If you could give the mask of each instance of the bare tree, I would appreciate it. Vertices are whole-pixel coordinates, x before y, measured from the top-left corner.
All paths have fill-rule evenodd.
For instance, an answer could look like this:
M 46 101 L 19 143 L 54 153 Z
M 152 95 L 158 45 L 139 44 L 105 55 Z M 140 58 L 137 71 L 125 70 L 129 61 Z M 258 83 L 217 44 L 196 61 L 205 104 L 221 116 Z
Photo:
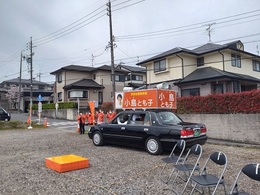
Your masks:
M 11 85 L 9 90 L 7 90 L 7 94 L 5 94 L 7 99 L 8 99 L 9 103 L 10 103 L 11 107 L 12 108 L 16 109 L 17 107 L 18 98 L 19 94 L 19 88 L 15 85 Z

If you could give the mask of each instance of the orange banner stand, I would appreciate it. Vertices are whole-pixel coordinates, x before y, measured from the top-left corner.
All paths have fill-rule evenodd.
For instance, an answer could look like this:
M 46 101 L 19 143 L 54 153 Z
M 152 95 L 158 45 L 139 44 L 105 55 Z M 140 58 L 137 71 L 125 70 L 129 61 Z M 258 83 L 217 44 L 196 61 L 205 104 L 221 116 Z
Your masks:
M 175 109 L 177 108 L 176 101 L 177 103 L 176 97 L 176 93 L 174 90 L 154 89 L 148 89 L 144 90 L 130 91 L 125 92 L 124 91 L 122 108 L 125 109 Z
M 88 102 L 90 109 L 90 111 L 94 122 L 95 108 L 95 102 L 94 101 L 90 101 Z

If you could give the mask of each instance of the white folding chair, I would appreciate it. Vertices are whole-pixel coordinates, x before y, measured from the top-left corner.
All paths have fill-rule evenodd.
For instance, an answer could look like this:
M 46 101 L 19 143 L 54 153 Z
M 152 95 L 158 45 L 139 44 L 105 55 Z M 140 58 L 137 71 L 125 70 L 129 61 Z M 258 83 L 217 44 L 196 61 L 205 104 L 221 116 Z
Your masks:
M 202 146 L 199 144 L 195 144 L 197 145 L 194 145 L 189 149 L 184 161 L 184 163 L 174 165 L 174 170 L 175 174 L 176 174 L 172 184 L 172 191 L 177 194 L 184 194 L 184 193 L 189 182 L 191 177 L 195 171 L 200 171 L 199 166 L 199 161 L 202 155 Z M 176 182 L 178 178 L 186 182 L 184 187 L 183 187 L 181 192 L 178 192 L 176 187 L 178 187 L 181 185 L 175 185 L 175 181 Z
M 160 173 L 160 178 L 164 183 L 168 183 L 171 178 L 172 175 L 174 171 L 174 169 L 173 169 L 168 177 L 165 175 L 169 172 L 167 172 L 167 168 L 169 168 L 168 164 L 169 165 L 173 165 L 183 161 L 183 160 L 182 156 L 186 146 L 186 142 L 183 140 L 178 140 L 174 146 L 169 156 L 167 157 L 162 158 L 162 160 L 164 163 L 164 165 L 162 171 Z M 176 153 L 180 153 L 178 155 L 174 154 Z
M 208 188 L 210 194 L 213 195 L 215 194 L 219 186 L 219 185 L 223 185 L 225 195 L 226 191 L 224 179 L 224 174 L 226 170 L 227 164 L 227 159 L 226 155 L 222 152 L 214 152 L 209 156 L 201 170 L 200 174 L 191 176 L 190 180 L 194 186 L 190 194 L 194 194 L 193 193 L 195 189 L 201 193 L 204 193 L 204 188 Z M 197 188 L 195 187 L 201 187 L 203 191 L 201 191 Z M 210 191 L 211 188 L 214 188 L 213 192 Z M 215 169 L 211 169 L 214 165 Z M 218 166 L 218 171 L 217 168 Z
M 237 176 L 232 187 L 231 186 L 230 195 L 250 195 L 249 193 L 244 191 L 243 189 L 239 189 L 238 184 L 239 179 L 241 175 L 241 174 L 245 175 L 249 178 L 256 181 L 260 181 L 260 164 L 248 164 L 241 169 L 237 175 Z M 248 185 L 250 185 L 250 182 L 248 182 Z M 246 181 L 241 181 L 241 183 L 244 182 Z

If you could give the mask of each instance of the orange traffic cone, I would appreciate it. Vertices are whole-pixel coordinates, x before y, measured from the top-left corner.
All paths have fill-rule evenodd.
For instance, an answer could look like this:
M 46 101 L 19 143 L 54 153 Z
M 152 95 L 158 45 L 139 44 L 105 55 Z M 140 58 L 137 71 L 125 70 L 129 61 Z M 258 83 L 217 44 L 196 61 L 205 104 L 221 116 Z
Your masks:
M 27 123 L 28 124 L 30 124 L 30 116 L 28 116 Z
M 45 116 L 44 122 L 44 126 L 46 129 L 47 125 L 47 118 Z

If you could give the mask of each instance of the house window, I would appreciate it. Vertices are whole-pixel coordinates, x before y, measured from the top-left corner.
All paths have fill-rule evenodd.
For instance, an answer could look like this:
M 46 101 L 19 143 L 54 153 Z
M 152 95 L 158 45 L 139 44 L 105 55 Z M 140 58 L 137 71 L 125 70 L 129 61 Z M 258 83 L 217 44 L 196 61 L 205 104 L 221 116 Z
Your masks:
M 103 102 L 103 93 L 102 92 L 98 92 L 98 100 L 100 106 Z
M 197 58 L 197 67 L 205 65 L 204 64 L 204 57 L 199 57 L 201 58 Z
M 260 61 L 253 60 L 252 62 L 253 64 L 253 71 L 255 71 L 260 72 Z
M 93 80 L 97 79 L 96 78 L 96 74 L 93 74 Z
M 62 82 L 62 74 L 58 74 L 57 77 L 57 82 L 60 83 Z
M 143 81 L 143 76 L 141 75 L 132 75 L 132 80 L 139 81 Z
M 124 82 L 125 80 L 125 76 L 123 75 L 115 75 L 115 81 L 120 82 Z
M 88 92 L 89 91 L 82 91 L 79 90 L 75 91 L 69 91 L 68 93 L 68 97 L 71 98 L 88 98 L 89 97 Z
M 194 88 L 190 89 L 185 89 L 181 91 L 182 97 L 189 96 L 200 96 L 200 89 L 198 88 Z
M 237 81 L 233 81 L 233 92 L 236 93 L 241 92 L 240 85 L 241 84 Z
M 45 88 L 45 86 L 43 85 L 39 85 L 38 88 L 40 90 L 44 90 Z
M 231 64 L 234 68 L 235 67 L 241 68 L 241 56 L 240 55 L 232 54 L 231 55 Z
M 154 72 L 156 72 L 165 71 L 166 69 L 166 59 L 165 59 L 158 61 L 154 62 Z
M 58 101 L 62 101 L 62 92 L 59 92 L 58 95 Z
M 223 94 L 223 84 L 214 84 L 214 94 Z

